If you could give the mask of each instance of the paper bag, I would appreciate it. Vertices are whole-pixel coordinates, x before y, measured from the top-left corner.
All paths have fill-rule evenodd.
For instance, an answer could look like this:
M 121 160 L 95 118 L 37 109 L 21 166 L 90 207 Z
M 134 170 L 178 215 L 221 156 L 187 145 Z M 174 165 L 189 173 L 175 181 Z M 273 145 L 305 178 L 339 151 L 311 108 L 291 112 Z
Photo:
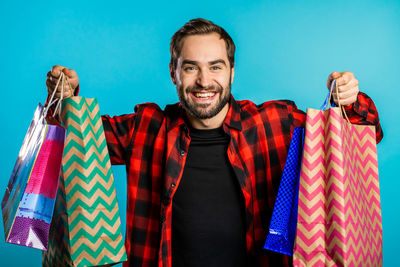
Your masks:
M 48 252 L 43 253 L 43 266 L 95 266 L 116 263 L 127 260 L 121 229 L 121 224 L 115 188 L 108 151 L 97 100 L 80 97 L 73 97 L 63 100 L 62 119 L 67 131 L 62 166 L 62 174 L 60 180 L 55 212 L 51 226 L 51 233 Z

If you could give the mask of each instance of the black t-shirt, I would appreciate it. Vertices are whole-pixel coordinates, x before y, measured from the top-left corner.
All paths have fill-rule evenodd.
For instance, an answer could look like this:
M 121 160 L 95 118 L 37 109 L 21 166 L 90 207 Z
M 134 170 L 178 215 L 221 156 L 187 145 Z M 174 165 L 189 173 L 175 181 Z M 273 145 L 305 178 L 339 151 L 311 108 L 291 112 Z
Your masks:
M 179 267 L 211 267 L 215 266 L 222 267 L 242 267 L 246 265 L 246 250 L 244 214 L 244 199 L 237 179 L 228 158 L 227 153 L 229 138 L 222 128 L 207 130 L 190 129 L 191 141 L 182 178 L 176 193 L 173 198 L 172 209 L 172 267 Z

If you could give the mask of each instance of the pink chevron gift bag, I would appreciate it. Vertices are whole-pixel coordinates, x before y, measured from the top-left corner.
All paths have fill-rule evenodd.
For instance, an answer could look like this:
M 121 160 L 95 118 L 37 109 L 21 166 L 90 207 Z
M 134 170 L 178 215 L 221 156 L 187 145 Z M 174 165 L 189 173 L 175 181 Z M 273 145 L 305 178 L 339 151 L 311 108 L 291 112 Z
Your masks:
M 294 266 L 382 266 L 382 226 L 376 140 L 375 127 L 371 126 L 350 124 L 342 107 L 339 106 L 325 110 L 307 109 L 304 147 L 300 178 L 298 209 L 298 218 L 296 238 L 293 259 Z

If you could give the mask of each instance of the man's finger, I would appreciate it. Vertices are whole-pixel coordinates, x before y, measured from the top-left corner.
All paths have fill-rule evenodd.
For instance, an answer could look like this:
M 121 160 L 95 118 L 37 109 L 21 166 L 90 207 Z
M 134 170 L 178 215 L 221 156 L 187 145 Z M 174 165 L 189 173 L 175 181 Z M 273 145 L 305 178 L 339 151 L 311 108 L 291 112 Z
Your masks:
M 75 89 L 79 83 L 79 79 L 77 73 L 72 69 L 71 69 L 66 68 L 62 70 L 65 74 L 68 80 L 67 84 L 68 82 L 74 90 Z
M 51 81 L 56 81 L 60 78 L 58 74 L 58 76 L 56 76 L 51 72 L 53 71 L 49 71 L 47 74 L 48 79 L 53 80 Z
M 349 105 L 353 103 L 357 100 L 357 96 L 359 91 L 358 86 L 356 86 L 344 92 L 338 94 L 337 95 L 335 91 L 332 95 L 334 101 L 338 106 L 339 102 L 339 98 L 340 100 L 340 104 L 345 106 Z
M 53 81 L 49 79 L 47 79 L 46 82 L 47 87 L 51 89 L 51 93 L 54 90 L 57 84 L 58 80 L 53 80 Z M 65 93 L 67 91 L 73 91 L 73 89 L 71 89 L 72 84 L 71 86 L 67 83 L 65 83 L 64 85 L 64 89 Z M 61 81 L 60 83 L 58 83 L 57 91 L 61 91 L 62 87 Z
M 50 77 L 46 80 L 46 85 L 54 89 L 56 87 L 58 80 L 58 78 Z M 60 83 L 59 84 L 60 86 Z
M 335 71 L 336 72 L 332 72 L 330 76 L 333 78 L 331 79 L 336 79 L 340 77 L 342 75 L 340 73 Z
M 334 101 L 334 103 L 338 104 L 336 103 L 338 103 L 337 99 L 338 101 L 337 95 L 338 94 L 334 93 L 333 92 L 332 97 Z
M 46 82 L 46 84 L 47 90 L 50 95 L 54 90 L 54 87 L 52 86 L 51 85 L 48 79 Z
M 344 76 L 342 76 L 336 80 L 336 85 L 339 86 L 345 85 L 350 81 L 348 77 Z
M 339 86 L 338 85 L 338 89 L 339 93 L 345 92 L 355 87 L 358 87 L 359 82 L 358 81 L 358 80 L 354 78 L 355 79 L 350 80 L 347 84 Z
M 53 84 L 48 78 L 46 81 L 46 85 L 48 89 L 49 93 L 50 91 L 51 89 L 51 92 L 54 90 L 55 84 Z
M 343 99 L 340 100 L 340 104 L 344 106 L 347 106 L 355 102 L 356 102 L 357 98 L 357 95 L 353 95 L 347 98 Z
M 59 77 L 61 72 L 65 67 L 58 65 L 56 65 L 52 67 L 51 72 L 50 74 L 54 77 L 58 78 Z
M 58 78 L 52 75 L 51 71 L 50 70 L 47 74 L 48 81 L 49 80 L 52 82 L 56 81 Z
M 341 75 L 340 73 L 335 71 L 336 72 L 333 72 L 329 75 L 327 83 L 327 88 L 330 88 L 332 80 L 335 79 L 339 78 Z
M 337 79 L 337 85 L 339 86 L 344 85 L 348 83 L 353 79 L 355 79 L 354 76 L 355 75 L 351 72 L 345 71 L 346 72 L 342 72 L 342 76 L 341 77 Z
M 75 78 L 73 77 L 77 76 L 76 72 L 72 69 L 65 68 L 61 70 L 63 71 L 62 72 L 69 78 Z
M 346 99 L 358 94 L 359 90 L 357 85 L 356 87 L 353 87 L 345 91 L 339 93 L 340 100 L 341 99 Z

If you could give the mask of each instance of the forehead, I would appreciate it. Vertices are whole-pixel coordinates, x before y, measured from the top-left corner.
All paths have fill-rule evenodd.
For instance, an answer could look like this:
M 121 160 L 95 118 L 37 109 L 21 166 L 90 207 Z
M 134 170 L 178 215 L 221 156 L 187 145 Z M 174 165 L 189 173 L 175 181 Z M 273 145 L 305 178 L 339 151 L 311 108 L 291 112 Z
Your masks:
M 183 39 L 182 48 L 180 58 L 183 59 L 187 59 L 199 61 L 209 61 L 219 59 L 223 59 L 228 61 L 227 55 L 227 51 L 225 41 L 221 38 L 219 34 L 215 33 L 200 35 L 189 35 Z

